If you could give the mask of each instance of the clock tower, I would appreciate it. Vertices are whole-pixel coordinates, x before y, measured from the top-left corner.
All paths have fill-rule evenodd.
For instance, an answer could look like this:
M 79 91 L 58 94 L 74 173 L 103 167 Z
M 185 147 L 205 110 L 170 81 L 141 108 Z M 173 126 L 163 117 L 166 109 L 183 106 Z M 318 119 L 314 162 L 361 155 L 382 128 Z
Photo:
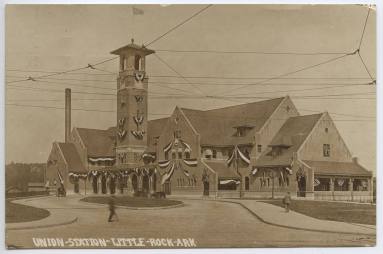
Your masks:
M 142 156 L 147 147 L 147 141 L 148 95 L 148 78 L 145 71 L 145 57 L 155 52 L 145 47 L 134 44 L 133 38 L 130 44 L 110 52 L 112 54 L 119 55 L 120 60 L 119 69 L 119 75 L 117 79 L 117 128 L 116 163 L 117 166 L 125 165 L 129 167 L 138 167 L 143 165 Z

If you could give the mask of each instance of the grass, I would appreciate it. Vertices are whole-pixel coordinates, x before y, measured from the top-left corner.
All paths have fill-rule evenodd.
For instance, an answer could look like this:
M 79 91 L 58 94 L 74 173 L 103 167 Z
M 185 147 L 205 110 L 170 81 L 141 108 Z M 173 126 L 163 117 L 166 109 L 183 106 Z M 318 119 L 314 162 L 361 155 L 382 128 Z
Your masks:
M 347 203 L 337 202 L 315 201 L 297 200 L 293 200 L 290 206 L 290 209 L 297 212 L 319 219 L 325 220 L 364 224 L 375 225 L 376 223 L 376 205 L 364 204 Z M 263 201 L 263 202 L 279 206 L 284 207 L 281 200 L 274 200 L 270 201 Z
M 115 205 L 122 206 L 138 208 L 141 207 L 163 207 L 177 205 L 182 203 L 181 201 L 165 199 L 154 199 L 139 197 L 119 196 L 115 196 Z M 81 199 L 81 201 L 95 203 L 104 204 L 108 204 L 110 196 L 95 196 L 93 197 L 88 197 Z
M 50 214 L 50 212 L 44 209 L 38 208 L 33 207 L 19 204 L 11 203 L 10 200 L 6 200 L 6 223 L 24 222 L 28 222 L 30 221 L 39 220 L 48 217 Z

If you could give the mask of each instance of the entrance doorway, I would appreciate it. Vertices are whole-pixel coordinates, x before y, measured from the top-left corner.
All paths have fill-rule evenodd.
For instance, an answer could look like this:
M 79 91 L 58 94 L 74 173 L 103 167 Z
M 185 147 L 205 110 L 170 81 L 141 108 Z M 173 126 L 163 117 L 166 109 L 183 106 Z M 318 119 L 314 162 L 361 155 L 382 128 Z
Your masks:
M 101 188 L 102 194 L 106 194 L 107 192 L 106 180 L 106 176 L 103 174 L 101 178 Z
M 144 175 L 142 181 L 143 181 L 142 184 L 142 190 L 144 193 L 148 193 L 149 191 L 149 177 L 146 175 Z
M 205 196 L 209 196 L 209 182 L 207 181 L 203 181 L 204 190 L 203 191 L 203 195 Z
M 138 190 L 138 180 L 136 175 L 133 175 L 131 181 L 132 181 L 132 185 L 134 193 L 136 193 Z

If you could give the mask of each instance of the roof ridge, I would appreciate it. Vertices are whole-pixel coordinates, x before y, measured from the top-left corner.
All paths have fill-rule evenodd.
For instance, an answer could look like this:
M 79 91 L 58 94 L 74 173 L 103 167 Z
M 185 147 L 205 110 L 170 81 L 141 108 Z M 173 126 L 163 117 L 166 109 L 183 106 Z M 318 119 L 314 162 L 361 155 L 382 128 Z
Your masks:
M 252 102 L 238 104 L 236 105 L 228 106 L 214 109 L 210 109 L 202 112 L 209 112 L 217 110 L 217 111 L 220 110 L 232 108 L 248 105 L 251 105 L 259 103 L 268 102 L 276 100 L 282 100 L 288 96 L 283 96 L 285 97 L 280 97 L 264 100 Z

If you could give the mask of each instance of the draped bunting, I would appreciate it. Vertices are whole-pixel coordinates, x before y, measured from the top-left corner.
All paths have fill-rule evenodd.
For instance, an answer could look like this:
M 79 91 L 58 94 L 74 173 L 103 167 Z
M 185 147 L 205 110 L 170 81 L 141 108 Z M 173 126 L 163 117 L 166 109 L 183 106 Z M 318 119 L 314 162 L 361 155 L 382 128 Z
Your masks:
M 318 178 L 315 178 L 314 181 L 314 185 L 315 187 L 321 184 L 320 183 L 320 182 Z
M 142 115 L 140 116 L 134 116 L 133 118 L 136 124 L 141 125 L 144 119 L 144 116 Z
M 256 169 L 255 167 L 252 171 L 252 175 L 255 175 L 258 171 L 257 167 Z
M 158 163 L 160 168 L 165 168 L 169 166 L 170 162 L 171 161 L 168 160 L 164 161 L 159 161 Z
M 287 167 L 285 167 L 285 169 L 291 176 L 293 174 L 293 170 Z
M 337 182 L 338 186 L 343 186 L 344 182 L 345 182 L 344 179 L 337 179 Z
M 59 170 L 57 170 L 58 175 L 60 183 L 63 184 L 64 182 L 63 178 Z
M 173 163 L 169 170 L 162 176 L 161 184 L 163 185 L 166 181 L 170 179 L 174 172 L 175 164 Z
M 183 159 L 183 161 L 187 166 L 191 166 L 194 167 L 198 165 L 198 160 L 196 159 Z
M 165 147 L 164 147 L 163 151 L 166 153 L 171 149 L 173 142 L 171 142 Z
M 238 157 L 244 162 L 247 164 L 250 164 L 250 159 L 245 156 L 240 150 L 238 147 L 239 146 L 235 146 L 231 156 L 230 157 L 227 161 L 228 166 L 229 165 L 233 162 L 234 158 L 238 158 Z
M 145 134 L 145 131 L 131 131 L 132 135 L 136 138 L 138 139 L 142 139 L 144 134 Z
M 95 162 L 102 161 L 102 162 L 109 161 L 113 161 L 116 159 L 112 158 L 108 158 L 107 157 L 103 158 L 89 158 L 87 159 L 91 162 Z
M 121 130 L 123 131 L 118 131 L 118 133 L 117 133 L 119 138 L 121 139 L 125 137 L 127 132 L 125 131 L 127 130 Z
M 191 150 L 191 146 L 182 140 L 180 140 L 182 145 L 186 147 L 190 152 Z
M 238 184 L 236 185 L 240 184 L 240 181 L 236 180 L 221 180 L 218 182 L 222 185 L 233 183 Z

